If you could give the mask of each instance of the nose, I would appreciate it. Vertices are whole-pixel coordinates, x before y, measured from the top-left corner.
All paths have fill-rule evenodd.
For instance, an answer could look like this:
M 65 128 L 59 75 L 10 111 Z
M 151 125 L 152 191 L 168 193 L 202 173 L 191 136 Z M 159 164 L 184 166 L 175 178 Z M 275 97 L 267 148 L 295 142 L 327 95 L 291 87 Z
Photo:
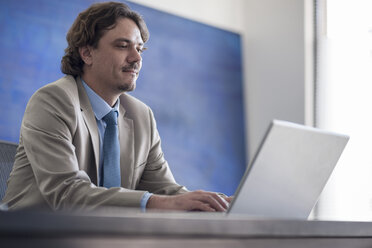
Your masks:
M 140 53 L 137 49 L 136 47 L 132 46 L 132 49 L 131 47 L 130 52 L 127 58 L 128 63 L 137 63 L 142 61 L 142 57 Z

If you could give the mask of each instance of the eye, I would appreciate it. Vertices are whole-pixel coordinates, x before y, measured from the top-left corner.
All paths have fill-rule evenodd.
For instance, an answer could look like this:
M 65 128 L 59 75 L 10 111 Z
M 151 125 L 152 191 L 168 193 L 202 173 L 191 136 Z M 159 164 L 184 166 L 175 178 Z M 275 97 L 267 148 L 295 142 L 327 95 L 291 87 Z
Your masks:
M 141 47 L 137 48 L 138 53 L 140 53 L 140 54 L 144 52 L 147 48 L 145 47 Z
M 120 48 L 124 49 L 128 48 L 128 44 L 122 43 L 124 44 L 118 44 L 117 47 Z

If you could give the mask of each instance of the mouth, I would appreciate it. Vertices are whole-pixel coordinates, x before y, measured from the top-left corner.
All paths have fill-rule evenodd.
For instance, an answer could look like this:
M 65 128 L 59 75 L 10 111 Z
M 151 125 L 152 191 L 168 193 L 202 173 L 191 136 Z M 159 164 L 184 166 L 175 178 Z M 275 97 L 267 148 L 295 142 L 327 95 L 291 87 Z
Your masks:
M 122 72 L 127 73 L 134 77 L 137 77 L 139 72 L 140 71 L 134 70 L 122 70 Z
M 135 65 L 127 66 L 122 68 L 122 72 L 129 73 L 134 75 L 138 75 L 139 72 L 138 67 L 136 64 Z
M 136 74 L 139 72 L 135 70 L 123 70 L 123 72 L 132 73 L 132 74 Z

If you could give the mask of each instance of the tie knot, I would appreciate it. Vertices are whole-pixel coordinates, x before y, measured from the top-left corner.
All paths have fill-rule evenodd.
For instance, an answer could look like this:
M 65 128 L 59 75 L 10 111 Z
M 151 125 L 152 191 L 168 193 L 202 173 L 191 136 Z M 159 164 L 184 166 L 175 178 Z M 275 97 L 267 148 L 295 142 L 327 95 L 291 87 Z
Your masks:
M 117 111 L 113 110 L 110 111 L 110 112 L 103 117 L 104 122 L 105 121 L 107 125 L 117 125 Z

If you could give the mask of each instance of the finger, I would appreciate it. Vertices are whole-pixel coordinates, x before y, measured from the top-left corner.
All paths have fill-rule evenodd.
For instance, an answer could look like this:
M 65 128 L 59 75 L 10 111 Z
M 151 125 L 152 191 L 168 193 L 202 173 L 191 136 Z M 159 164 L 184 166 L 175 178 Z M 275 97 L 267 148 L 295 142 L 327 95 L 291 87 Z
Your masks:
M 231 203 L 234 197 L 235 196 L 230 196 L 228 197 L 224 197 L 225 200 L 229 203 Z
M 211 193 L 211 195 L 225 210 L 226 211 L 229 206 L 229 204 L 223 197 L 216 193 Z
M 204 203 L 206 203 L 210 205 L 210 207 L 211 207 L 217 211 L 226 211 L 227 207 L 225 207 L 226 205 L 223 201 L 219 196 L 207 193 L 206 193 L 196 196 L 196 198 L 194 198 Z
M 227 207 L 228 209 L 230 205 L 230 204 L 226 199 L 225 201 L 225 197 L 221 196 L 220 195 L 221 198 L 224 202 Z
M 213 192 L 207 192 L 209 191 L 205 192 L 204 190 L 204 193 L 206 193 L 213 197 L 225 210 L 226 211 L 229 206 L 229 202 L 225 200 L 225 199 L 226 198 L 221 195 L 217 193 Z
M 209 205 L 209 204 L 198 201 L 193 201 L 192 204 L 192 206 L 190 210 L 204 211 L 209 212 L 216 212 L 216 210 Z

